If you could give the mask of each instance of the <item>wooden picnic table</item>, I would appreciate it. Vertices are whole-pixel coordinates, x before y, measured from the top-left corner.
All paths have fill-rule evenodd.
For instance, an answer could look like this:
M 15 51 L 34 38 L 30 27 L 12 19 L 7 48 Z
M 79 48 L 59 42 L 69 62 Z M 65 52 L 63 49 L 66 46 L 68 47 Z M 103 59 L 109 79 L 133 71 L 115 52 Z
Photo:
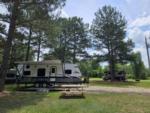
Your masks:
M 84 96 L 84 87 L 87 87 L 84 85 L 61 85 L 61 88 L 64 88 L 66 90 L 62 91 L 61 95 L 64 96 Z

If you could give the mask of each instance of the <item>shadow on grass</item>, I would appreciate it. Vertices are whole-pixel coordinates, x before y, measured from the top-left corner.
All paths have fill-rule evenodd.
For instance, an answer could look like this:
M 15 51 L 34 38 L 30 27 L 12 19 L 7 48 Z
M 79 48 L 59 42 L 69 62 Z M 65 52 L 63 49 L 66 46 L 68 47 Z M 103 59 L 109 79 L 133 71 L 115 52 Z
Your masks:
M 37 103 L 43 100 L 43 98 L 48 94 L 44 93 L 39 93 L 33 92 L 35 93 L 31 92 L 33 93 L 29 92 L 12 92 L 14 93 L 10 93 L 9 95 L 2 97 L 0 97 L 0 113 L 8 113 L 8 112 L 16 109 L 20 109 L 20 108 L 32 105 L 34 105 L 39 104 Z
M 85 96 L 60 96 L 59 99 L 85 99 Z
M 91 82 L 90 80 L 90 85 L 96 85 L 103 86 L 107 86 L 120 87 L 125 87 L 134 86 L 138 86 L 136 85 L 140 82 L 131 81 L 121 82 L 115 82 L 117 81 L 113 82 L 109 81 L 97 80 L 92 80 Z

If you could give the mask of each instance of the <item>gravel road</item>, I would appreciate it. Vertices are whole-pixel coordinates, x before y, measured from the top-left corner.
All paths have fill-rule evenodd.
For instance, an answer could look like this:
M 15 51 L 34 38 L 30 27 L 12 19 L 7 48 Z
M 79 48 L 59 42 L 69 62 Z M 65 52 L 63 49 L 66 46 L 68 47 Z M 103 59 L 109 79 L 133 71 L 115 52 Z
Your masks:
M 114 93 L 137 93 L 144 94 L 142 93 L 146 94 L 150 94 L 150 89 L 146 88 L 134 87 L 124 88 L 114 87 L 110 87 L 96 86 L 89 86 L 84 89 L 86 92 L 95 93 L 107 92 Z

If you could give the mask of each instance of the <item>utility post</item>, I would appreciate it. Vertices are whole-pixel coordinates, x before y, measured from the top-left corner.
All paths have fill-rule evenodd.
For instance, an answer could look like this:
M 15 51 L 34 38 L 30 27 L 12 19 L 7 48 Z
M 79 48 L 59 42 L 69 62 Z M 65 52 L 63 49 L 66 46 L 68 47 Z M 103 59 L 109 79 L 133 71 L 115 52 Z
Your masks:
M 148 42 L 146 37 L 145 36 L 145 41 L 147 53 L 148 60 L 149 68 L 150 70 L 150 57 L 149 52 L 150 44 Z

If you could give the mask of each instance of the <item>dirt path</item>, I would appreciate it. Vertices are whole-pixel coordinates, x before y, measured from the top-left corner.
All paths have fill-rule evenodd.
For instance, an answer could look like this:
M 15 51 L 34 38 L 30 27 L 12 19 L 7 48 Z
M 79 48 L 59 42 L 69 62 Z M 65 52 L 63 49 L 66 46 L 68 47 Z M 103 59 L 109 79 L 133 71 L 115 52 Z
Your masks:
M 5 91 L 4 92 L 0 92 L 0 97 L 8 96 L 10 93 L 11 92 Z
M 105 92 L 116 93 L 135 93 L 144 94 L 142 93 L 146 94 L 150 94 L 150 89 L 137 87 L 124 88 L 114 87 L 110 87 L 96 86 L 89 86 L 86 88 L 85 89 L 86 92 L 95 93 Z

